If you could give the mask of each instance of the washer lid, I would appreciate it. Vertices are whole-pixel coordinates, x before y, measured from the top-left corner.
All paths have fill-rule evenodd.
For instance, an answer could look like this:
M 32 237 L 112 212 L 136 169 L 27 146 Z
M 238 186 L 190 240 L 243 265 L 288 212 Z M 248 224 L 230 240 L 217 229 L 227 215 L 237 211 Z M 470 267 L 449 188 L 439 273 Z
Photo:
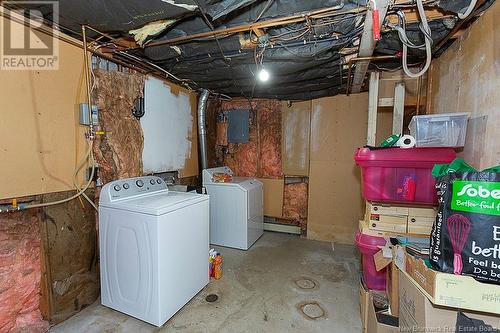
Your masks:
M 209 200 L 207 195 L 183 192 L 165 191 L 159 193 L 147 194 L 115 201 L 111 203 L 101 204 L 101 207 L 106 207 L 123 210 L 142 213 L 152 215 L 161 215 L 202 201 Z

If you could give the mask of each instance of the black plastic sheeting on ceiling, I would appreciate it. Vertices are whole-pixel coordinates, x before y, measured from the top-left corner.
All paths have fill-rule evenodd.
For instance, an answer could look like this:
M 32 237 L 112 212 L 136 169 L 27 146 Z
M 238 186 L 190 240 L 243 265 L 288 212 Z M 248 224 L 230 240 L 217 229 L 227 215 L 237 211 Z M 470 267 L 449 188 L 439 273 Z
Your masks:
M 77 35 L 81 33 L 81 24 L 86 24 L 101 31 L 111 33 L 111 32 L 126 33 L 130 30 L 139 28 L 152 21 L 182 17 L 196 14 L 193 10 L 189 10 L 183 7 L 160 0 L 149 1 L 139 0 L 128 0 L 124 1 L 116 0 L 90 0 L 86 1 L 64 0 L 58 0 L 59 12 L 59 25 L 63 28 L 62 30 L 70 34 Z M 15 3 L 15 7 L 32 8 L 40 9 L 44 17 L 49 20 L 53 20 L 53 13 L 48 11 L 48 7 L 29 2 L 25 4 L 20 1 Z M 195 4 L 194 0 L 176 0 L 175 3 L 194 6 Z
M 267 47 L 264 52 L 262 64 L 272 75 L 270 82 L 262 83 L 255 79 L 258 69 L 254 57 L 254 49 L 244 50 L 240 49 L 239 35 L 221 39 L 219 41 L 226 60 L 222 56 L 221 52 L 214 40 L 180 45 L 181 55 L 168 46 L 162 46 L 146 48 L 146 56 L 156 60 L 155 63 L 180 77 L 191 79 L 201 87 L 233 96 L 262 97 L 285 99 L 308 99 L 330 94 L 337 94 L 345 84 L 342 80 L 343 73 L 339 51 L 346 46 L 353 47 L 352 38 L 361 34 L 362 26 L 355 28 L 353 19 L 343 21 L 336 29 L 340 30 L 344 23 L 345 33 L 339 38 L 326 38 L 305 43 L 301 40 L 277 44 L 273 47 Z M 273 32 L 270 28 L 267 33 L 274 34 L 280 33 L 280 28 Z
M 199 39 L 172 46 L 166 45 L 147 47 L 129 52 L 152 62 L 179 77 L 194 82 L 193 87 L 205 88 L 233 96 L 263 97 L 298 100 L 338 94 L 346 90 L 347 72 L 343 55 L 357 52 L 356 40 L 361 33 L 364 14 L 350 14 L 339 15 L 334 18 L 315 21 L 315 28 L 303 35 L 305 24 L 299 23 L 265 29 L 274 43 L 245 50 L 240 44 L 240 38 L 249 40 L 249 33 L 217 38 L 218 42 L 212 38 Z M 86 1 L 60 0 L 60 26 L 70 30 L 77 38 L 82 24 L 87 24 L 101 31 L 118 36 L 129 36 L 129 30 L 140 28 L 150 22 L 167 19 L 174 19 L 178 21 L 162 32 L 149 37 L 150 43 L 212 30 L 200 13 L 200 9 L 207 15 L 216 30 L 255 22 L 258 18 L 264 20 L 332 7 L 337 9 L 338 13 L 366 6 L 367 0 L 156 0 L 152 1 L 132 0 L 94 0 Z M 402 45 L 396 33 L 391 31 L 382 34 L 382 40 L 377 43 L 375 54 L 396 54 L 401 51 Z M 457 23 L 457 19 L 431 20 L 432 37 L 435 45 L 445 38 Z M 463 12 L 471 0 L 436 0 L 430 4 L 451 13 Z M 262 54 L 262 64 L 271 74 L 271 80 L 264 84 L 257 81 L 256 53 Z M 416 44 L 423 44 L 423 36 L 416 24 L 407 24 L 408 38 Z M 425 50 L 409 49 L 409 63 L 418 64 L 424 61 Z M 396 60 L 389 64 L 385 62 L 383 68 L 395 68 L 400 66 L 401 60 Z M 475 12 L 480 12 L 490 6 L 495 0 L 488 0 Z M 372 68 L 382 67 L 382 63 L 373 63 Z M 43 13 L 50 18 L 51 13 Z
M 215 27 L 231 26 L 254 21 L 267 4 L 268 0 L 156 0 L 152 1 L 136 0 L 91 0 L 87 1 L 77 0 L 59 0 L 59 23 L 68 33 L 72 32 L 78 34 L 81 30 L 81 25 L 86 24 L 103 32 L 110 33 L 128 34 L 128 31 L 142 27 L 150 22 L 168 19 L 178 19 L 180 23 L 180 29 L 188 33 L 194 33 L 210 29 L 201 18 L 198 9 L 194 9 L 199 4 L 203 10 L 214 22 Z M 289 0 L 274 0 L 260 18 L 263 19 L 288 15 L 291 13 L 308 11 L 316 9 L 337 6 L 343 3 L 358 3 L 358 0 L 319 0 L 311 1 Z M 53 20 L 53 14 L 48 7 L 28 2 L 23 4 L 20 0 L 14 5 L 7 4 L 6 7 L 39 8 L 46 19 Z M 183 20 L 190 17 L 199 18 L 193 22 Z M 360 5 L 365 5 L 366 0 L 359 0 Z
M 219 46 L 213 38 L 178 44 L 174 48 L 168 45 L 146 47 L 143 55 L 175 75 L 196 82 L 197 86 L 232 96 L 261 97 L 298 100 L 336 94 L 345 88 L 341 58 L 339 52 L 342 48 L 355 48 L 352 41 L 361 34 L 364 14 L 349 14 L 335 16 L 335 24 L 326 24 L 318 26 L 311 35 L 295 39 L 306 26 L 302 22 L 282 27 L 275 27 L 265 30 L 270 37 L 286 34 L 288 41 L 279 41 L 264 49 L 261 63 L 271 74 L 271 79 L 264 84 L 255 79 L 260 66 L 256 65 L 255 50 L 241 48 L 239 34 L 218 38 Z M 334 6 L 340 11 L 347 11 L 364 5 L 365 1 L 347 1 L 343 2 L 339 0 L 313 1 L 274 0 L 269 7 L 267 0 L 247 6 L 245 10 L 233 12 L 227 22 L 215 21 L 217 29 L 253 22 L 266 9 L 262 17 L 276 17 Z M 184 20 L 168 31 L 154 38 L 155 42 L 206 31 L 210 29 L 201 17 L 192 17 Z M 332 38 L 332 33 L 342 34 Z M 248 39 L 250 34 L 245 34 L 243 38 Z M 263 48 L 258 48 L 259 54 Z
M 446 11 L 457 13 L 461 12 L 463 13 L 468 7 L 471 2 L 471 0 L 439 0 L 435 2 L 437 6 Z M 480 6 L 476 10 L 476 12 L 481 12 L 488 8 L 493 4 L 495 0 L 487 0 Z
M 376 44 L 375 52 L 379 54 L 394 54 L 402 49 L 402 44 L 396 31 L 390 31 L 382 34 L 382 39 Z M 438 20 L 430 21 L 429 24 L 431 31 L 432 38 L 435 44 L 447 36 L 456 24 L 456 20 L 450 19 L 445 20 Z M 411 42 L 417 45 L 421 45 L 425 43 L 424 37 L 417 24 L 406 25 L 406 33 Z M 409 55 L 421 58 L 425 58 L 425 49 L 415 49 L 409 48 Z
M 260 67 L 256 64 L 254 50 L 242 49 L 238 35 L 218 38 L 218 43 L 213 39 L 198 40 L 176 45 L 174 49 L 168 45 L 146 47 L 142 55 L 179 77 L 193 80 L 198 87 L 208 88 L 213 91 L 233 96 L 257 97 L 300 100 L 338 94 L 346 91 L 347 73 L 344 60 L 338 52 L 356 48 L 352 41 L 361 34 L 359 22 L 364 18 L 364 13 L 360 15 L 347 14 L 337 17 L 336 23 L 315 29 L 314 37 L 307 35 L 297 40 L 275 43 L 273 48 L 267 47 L 263 53 L 263 65 L 271 74 L 270 80 L 264 84 L 255 78 Z M 340 13 L 364 5 L 367 1 L 313 1 L 275 0 L 270 3 L 266 0 L 252 3 L 232 12 L 213 23 L 217 29 L 253 22 L 263 12 L 263 17 L 270 18 L 322 8 L 338 6 Z M 155 42 L 210 30 L 202 17 L 194 16 L 184 19 L 172 28 L 153 38 Z M 396 32 L 384 32 L 382 40 L 377 43 L 374 55 L 396 54 L 401 52 L 402 45 Z M 430 21 L 433 42 L 435 46 L 448 35 L 457 23 L 455 19 Z M 417 24 L 407 24 L 407 37 L 415 44 L 424 44 L 424 38 Z M 291 30 L 300 31 L 304 24 L 300 23 L 284 27 L 278 27 L 266 29 L 268 36 L 276 36 Z M 409 49 L 409 64 L 421 64 L 425 58 L 425 50 Z M 401 60 L 397 60 L 383 68 L 396 68 L 401 66 Z M 464 4 L 448 9 L 459 11 L 468 4 Z M 340 39 L 328 37 L 333 32 L 341 34 Z M 262 47 L 258 47 L 256 51 L 261 52 Z M 209 15 L 216 15 L 206 10 Z M 294 37 L 297 33 L 286 37 Z

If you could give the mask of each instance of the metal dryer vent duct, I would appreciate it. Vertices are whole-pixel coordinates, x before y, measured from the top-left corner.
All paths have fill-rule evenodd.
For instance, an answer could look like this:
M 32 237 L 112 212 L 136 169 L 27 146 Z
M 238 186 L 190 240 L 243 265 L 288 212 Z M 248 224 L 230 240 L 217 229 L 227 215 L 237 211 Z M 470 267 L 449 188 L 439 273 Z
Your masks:
M 201 163 L 202 170 L 208 168 L 207 161 L 207 151 L 206 130 L 205 123 L 207 104 L 210 93 L 207 89 L 203 89 L 201 93 L 199 98 L 197 111 L 198 119 L 198 134 L 200 151 Z

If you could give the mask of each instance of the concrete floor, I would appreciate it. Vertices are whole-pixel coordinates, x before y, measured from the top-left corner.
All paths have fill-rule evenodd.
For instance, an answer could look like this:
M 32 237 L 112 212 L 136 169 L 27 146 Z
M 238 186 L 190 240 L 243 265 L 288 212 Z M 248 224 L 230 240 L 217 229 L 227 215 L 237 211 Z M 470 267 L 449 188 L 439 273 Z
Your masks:
M 354 247 L 337 245 L 331 243 L 306 240 L 292 235 L 266 232 L 249 251 L 242 251 L 225 248 L 218 248 L 224 257 L 224 274 L 221 280 L 213 280 L 197 295 L 161 328 L 156 327 L 100 305 L 98 301 L 63 323 L 51 328 L 50 332 L 195 332 L 345 332 L 362 332 L 359 313 L 358 275 L 359 265 Z M 215 303 L 207 303 L 204 298 L 213 292 L 220 297 Z

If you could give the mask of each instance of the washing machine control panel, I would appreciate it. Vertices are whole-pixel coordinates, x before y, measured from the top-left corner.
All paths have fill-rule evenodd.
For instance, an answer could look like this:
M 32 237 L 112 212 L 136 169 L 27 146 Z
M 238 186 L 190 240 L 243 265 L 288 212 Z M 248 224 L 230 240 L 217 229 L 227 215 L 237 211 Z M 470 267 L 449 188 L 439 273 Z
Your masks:
M 168 191 L 168 188 L 166 184 L 161 178 L 154 176 L 143 176 L 134 178 L 122 179 L 111 182 L 103 186 L 100 197 L 100 202 L 109 202 L 127 198 L 129 197 L 160 191 Z

